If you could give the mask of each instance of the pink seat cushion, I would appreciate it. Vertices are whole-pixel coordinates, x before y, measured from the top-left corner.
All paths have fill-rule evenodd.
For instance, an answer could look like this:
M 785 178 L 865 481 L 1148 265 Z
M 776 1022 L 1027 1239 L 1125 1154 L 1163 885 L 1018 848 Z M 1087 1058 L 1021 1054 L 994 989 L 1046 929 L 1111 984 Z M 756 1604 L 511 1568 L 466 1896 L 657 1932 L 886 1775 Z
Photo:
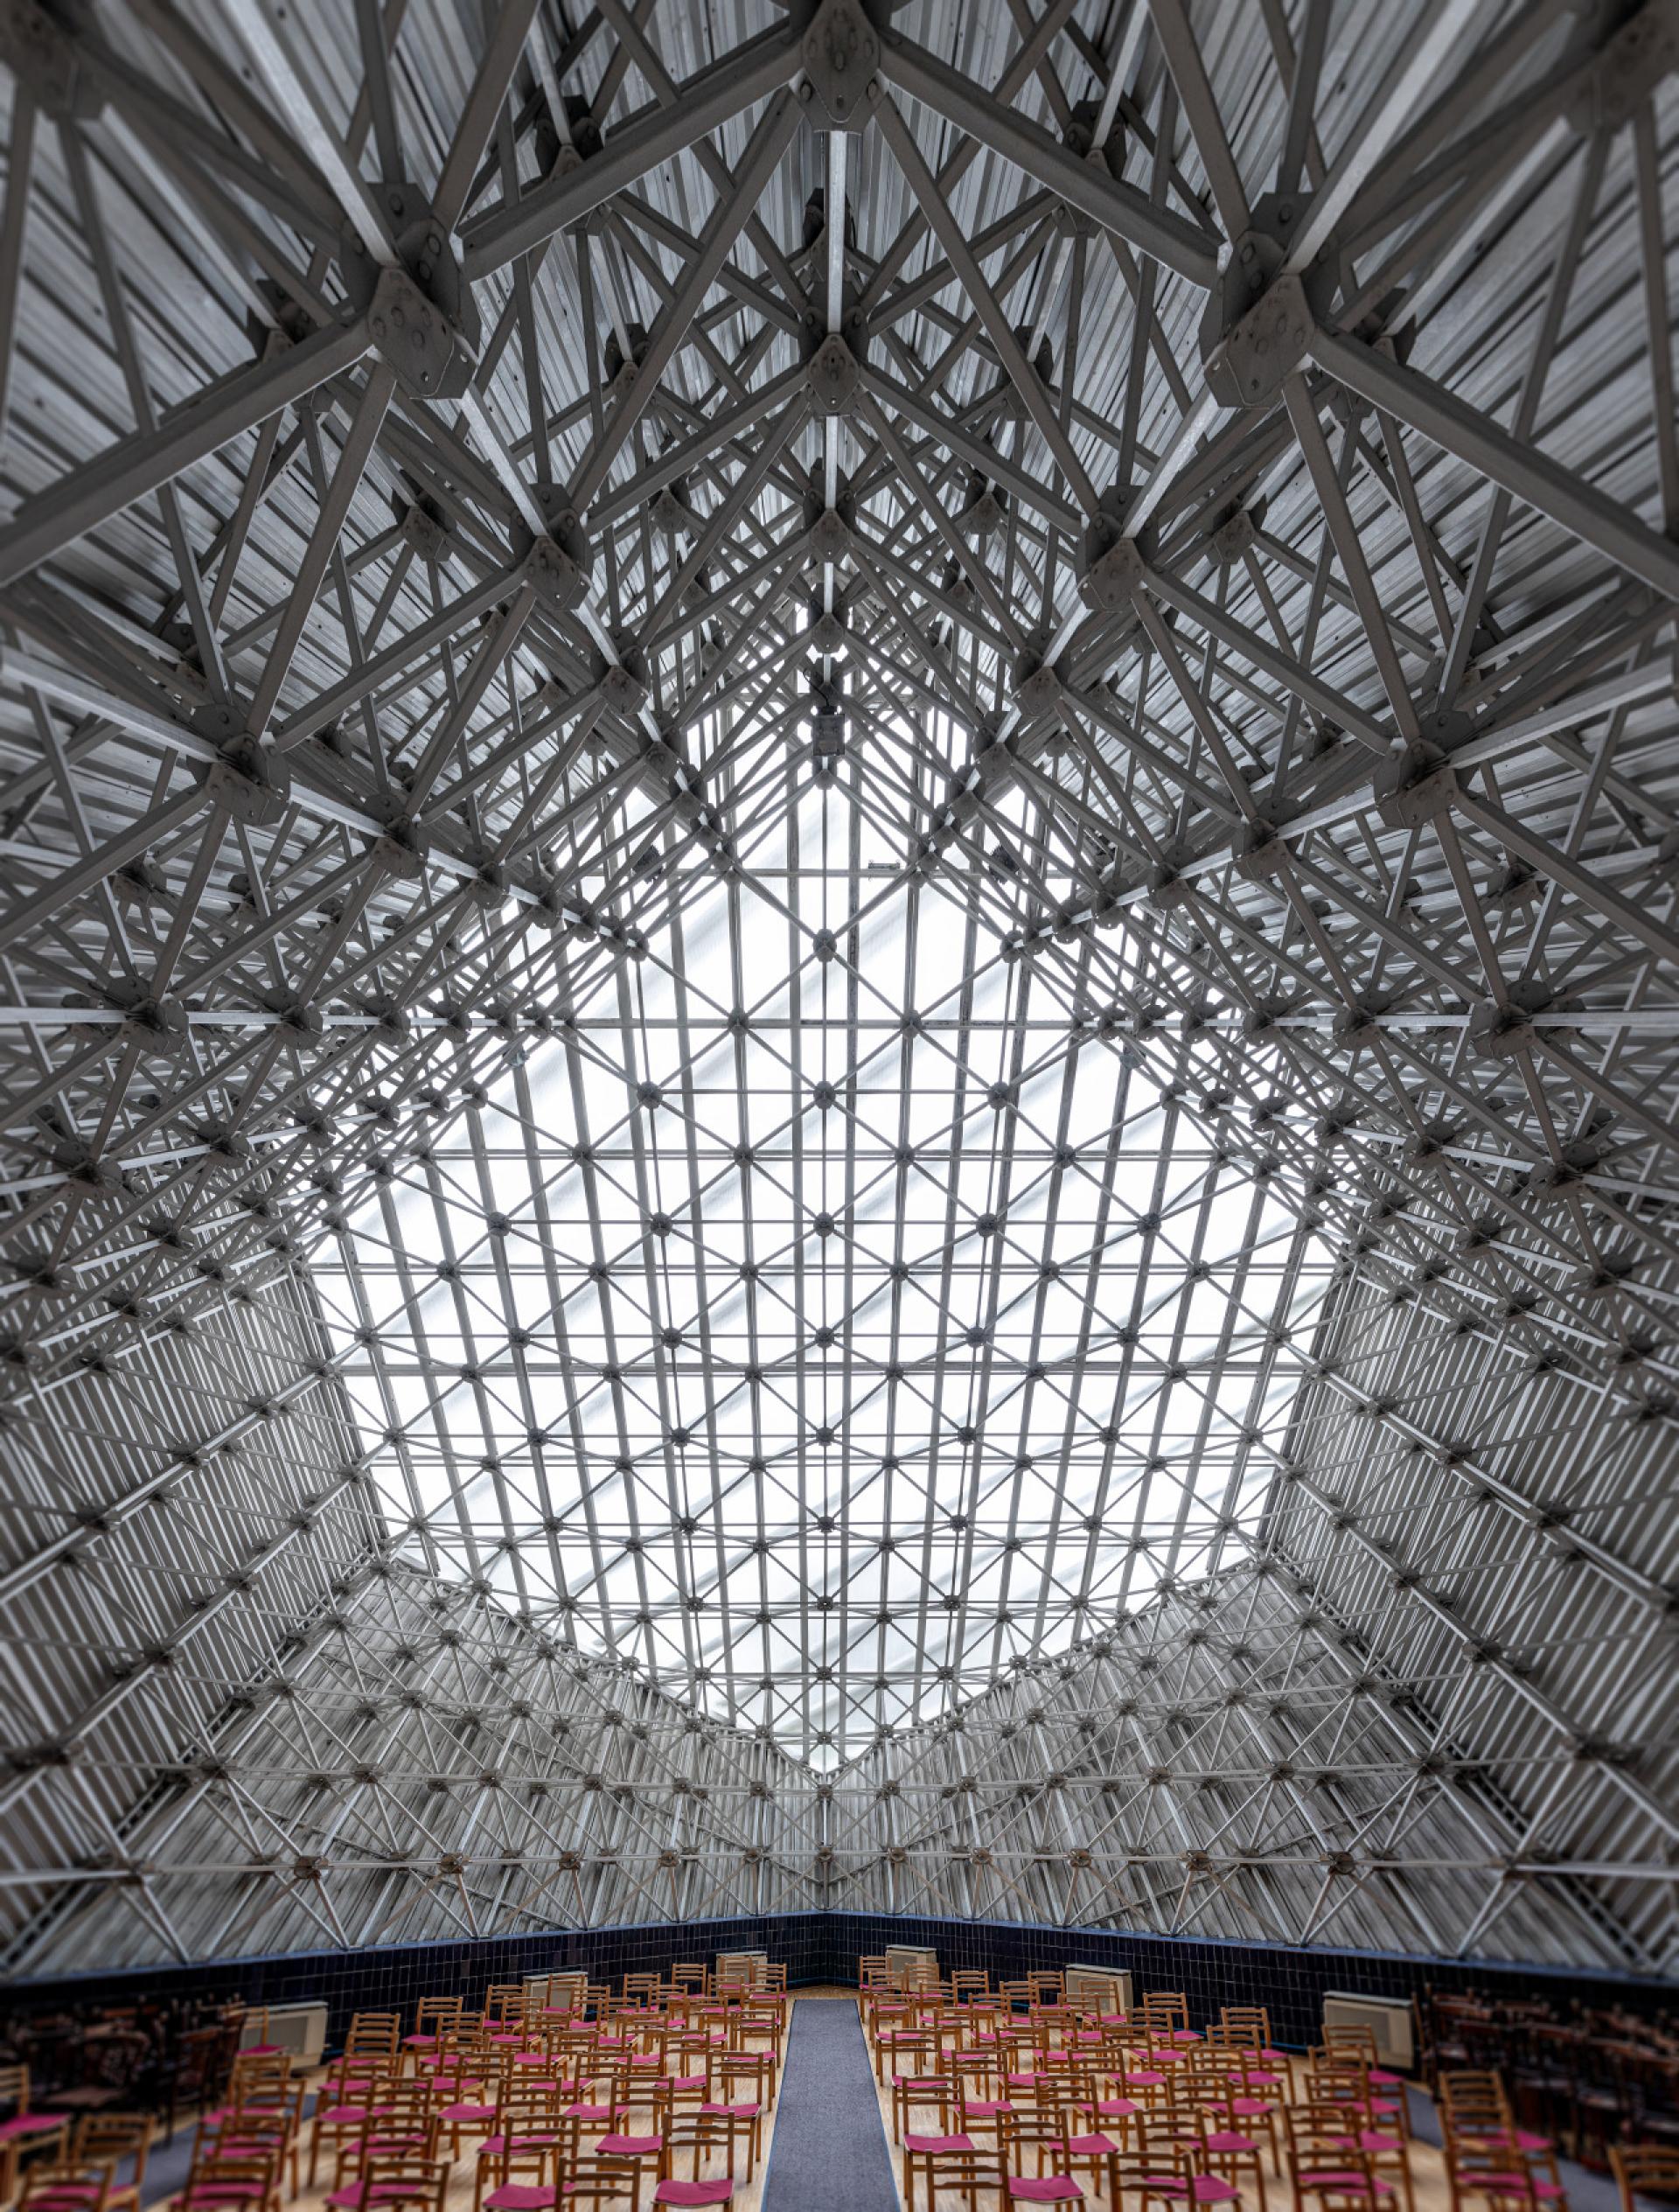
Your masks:
M 485 2139 L 479 2147 L 480 2159 L 488 2159 L 501 2155 L 510 2150 L 515 2153 L 547 2147 L 559 2139 L 555 2134 L 549 2132 L 516 2134 L 510 2139 L 506 2133 L 498 2132 Z
M 1065 2146 L 1069 2155 L 1076 2157 L 1104 2157 L 1116 2153 L 1119 2147 L 1104 2134 L 1092 2133 L 1068 2137 Z
M 630 2107 L 608 2104 L 576 2103 L 566 2106 L 566 2117 L 574 2117 L 589 2123 L 610 2125 L 616 2120 L 627 2115 Z
M 610 2133 L 600 2138 L 596 2147 L 598 2153 L 610 2156 L 639 2157 L 655 2154 L 663 2148 L 663 2137 L 659 2135 L 644 2136 L 624 2133 Z
M 1258 2145 L 1252 2140 L 1236 2133 L 1220 2132 L 1209 2134 L 1204 2139 L 1207 2148 L 1215 2152 L 1230 2153 L 1257 2153 Z
M 702 2074 L 667 2077 L 662 2085 L 675 2093 L 691 2094 L 706 2087 L 707 2083 L 707 2076 Z
M 1166 2076 L 1158 2071 L 1143 2070 L 1125 2073 L 1124 2078 L 1129 2086 L 1145 2088 L 1163 2085 Z
M 964 2118 L 989 2119 L 1013 2111 L 1014 2108 L 1007 2100 L 976 2100 L 964 2102 L 962 2111 Z
M 484 2212 L 550 2212 L 557 2199 L 557 2191 L 550 2186 L 505 2184 L 486 2194 L 484 2199 Z
M 498 2108 L 491 2104 L 463 2103 L 443 2106 L 440 2118 L 452 2124 L 461 2124 L 493 2121 L 498 2117 Z
M 27 2134 L 57 2128 L 67 2124 L 67 2116 L 45 2113 L 25 2113 L 0 2124 L 0 2139 L 14 2139 Z
M 910 2152 L 924 2154 L 971 2152 L 974 2147 L 971 2138 L 965 2134 L 945 2135 L 905 2134 L 905 2146 Z
M 1070 2176 L 1052 2175 L 1044 2177 L 1016 2177 L 1009 2179 L 1007 2186 L 1009 2200 L 1015 2202 L 1049 2203 L 1082 2203 L 1086 2201 L 1084 2189 Z
M 655 2205 L 691 2206 L 710 2206 L 728 2204 L 732 2199 L 735 2184 L 732 2178 L 714 2181 L 688 2181 L 672 2180 L 660 2182 L 655 2190 L 652 2201 Z

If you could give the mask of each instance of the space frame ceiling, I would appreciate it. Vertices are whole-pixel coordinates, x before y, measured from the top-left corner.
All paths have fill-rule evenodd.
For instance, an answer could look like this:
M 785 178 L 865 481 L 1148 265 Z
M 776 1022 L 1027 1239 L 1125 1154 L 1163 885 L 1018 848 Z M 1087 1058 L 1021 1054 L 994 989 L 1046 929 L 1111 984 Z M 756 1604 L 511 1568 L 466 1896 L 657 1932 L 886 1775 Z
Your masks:
M 1267 1738 L 1250 1795 L 1220 1810 L 1182 1700 L 1038 1762 L 1154 1807 L 1139 1829 L 1049 1803 L 1018 1882 L 1000 1830 L 937 1878 L 966 1910 L 1371 1940 L 1658 1968 L 1673 1957 L 1672 1196 L 1679 457 L 1672 408 L 1671 11 L 1456 5 L 719 7 L 226 6 L 124 3 L 6 17 L 12 98 L 0 246 L 3 859 L 8 1649 L 22 1720 L 6 1790 L 15 1959 L 72 1959 L 97 1921 L 176 1956 L 261 1924 L 279 1944 L 547 1913 L 441 1823 L 421 1867 L 405 1831 L 437 1774 L 415 1610 L 541 1678 L 533 1713 L 617 1685 L 787 1824 L 637 1842 L 668 1883 L 610 1866 L 584 1898 L 590 1824 L 496 1840 L 525 1874 L 568 1854 L 575 1912 L 682 1915 L 791 1866 L 789 1896 L 902 1902 L 915 1850 L 876 1811 L 850 1854 L 825 1828 L 1043 1679 L 1090 1686 L 1139 1633 L 1212 1699 L 1195 1592 L 1253 1608 L 1290 1668 L 1327 1636 L 1342 1669 L 1320 1742 Z M 302 1780 L 254 1749 L 276 1684 L 321 1727 L 361 1680 Z M 484 1780 L 599 1796 L 615 1769 L 518 1744 Z M 188 1926 L 178 1895 L 225 1793 L 226 1908 Z M 1232 1633 L 1220 1698 L 1283 1703 Z

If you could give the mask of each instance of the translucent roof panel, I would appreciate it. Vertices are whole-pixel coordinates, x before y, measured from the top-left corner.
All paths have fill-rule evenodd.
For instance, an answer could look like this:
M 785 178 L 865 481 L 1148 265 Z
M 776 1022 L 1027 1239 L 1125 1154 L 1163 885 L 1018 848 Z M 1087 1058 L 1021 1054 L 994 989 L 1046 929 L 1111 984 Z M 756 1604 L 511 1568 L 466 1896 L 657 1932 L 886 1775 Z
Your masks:
M 641 954 L 595 967 L 552 1006 L 549 1034 L 394 1166 L 315 1271 L 389 1515 L 414 1558 L 490 1591 L 820 1765 L 988 1685 L 1020 1656 L 1052 1651 L 1111 1622 L 1167 1577 L 1205 1574 L 1257 1517 L 1295 1386 L 1294 1334 L 1314 1315 L 1326 1270 L 1295 1211 L 1226 1153 L 1173 1068 L 1195 1068 L 1193 1040 L 1152 1059 L 1098 1003 L 1019 954 L 1020 924 L 1032 904 L 1003 858 L 1039 827 L 1016 793 L 967 870 L 916 871 L 916 823 L 904 801 L 923 730 L 874 718 L 836 763 L 816 764 L 806 729 L 742 743 L 734 778 L 783 786 L 776 806 L 725 861 L 654 847 L 640 869 L 660 894 Z

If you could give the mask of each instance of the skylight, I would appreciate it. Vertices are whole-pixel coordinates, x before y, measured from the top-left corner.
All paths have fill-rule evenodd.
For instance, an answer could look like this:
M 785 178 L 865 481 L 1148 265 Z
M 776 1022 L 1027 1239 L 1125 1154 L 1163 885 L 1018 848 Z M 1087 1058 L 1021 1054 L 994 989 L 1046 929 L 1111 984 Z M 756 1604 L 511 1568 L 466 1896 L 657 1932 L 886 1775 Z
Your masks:
M 743 1727 L 763 1729 L 819 1768 L 989 1685 L 1018 1657 L 1065 1648 L 1173 1578 L 1209 1573 L 1256 1522 L 1297 1379 L 1295 1353 L 1327 1277 L 1292 1207 L 1223 1154 L 1195 1103 L 1216 1069 L 1217 1033 L 1171 1039 L 1169 1070 L 1118 1021 L 1097 964 L 1080 997 L 1011 943 L 1043 908 L 1017 859 L 1042 838 L 1035 811 L 1018 792 L 989 806 L 968 867 L 918 872 L 915 797 L 928 744 L 958 745 L 942 716 L 927 731 L 868 723 L 833 771 L 779 729 L 713 748 L 775 799 L 721 862 L 689 843 L 640 847 L 633 800 L 609 843 L 665 894 L 644 952 L 603 962 L 590 943 L 539 1036 L 483 1096 L 456 1110 L 356 1215 L 317 1274 L 389 1520 L 413 1553 Z M 576 888 L 598 916 L 614 883 L 607 863 Z

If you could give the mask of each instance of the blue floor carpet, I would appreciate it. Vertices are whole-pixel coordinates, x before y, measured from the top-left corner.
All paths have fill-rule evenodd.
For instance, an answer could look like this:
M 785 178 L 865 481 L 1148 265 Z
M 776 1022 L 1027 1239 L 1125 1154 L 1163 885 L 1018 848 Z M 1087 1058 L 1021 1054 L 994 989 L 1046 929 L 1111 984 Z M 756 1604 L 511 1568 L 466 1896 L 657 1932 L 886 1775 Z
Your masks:
M 872 2069 L 855 2002 L 849 1999 L 800 1998 L 795 2004 L 762 2203 L 763 2212 L 897 2212 L 898 2197 Z

